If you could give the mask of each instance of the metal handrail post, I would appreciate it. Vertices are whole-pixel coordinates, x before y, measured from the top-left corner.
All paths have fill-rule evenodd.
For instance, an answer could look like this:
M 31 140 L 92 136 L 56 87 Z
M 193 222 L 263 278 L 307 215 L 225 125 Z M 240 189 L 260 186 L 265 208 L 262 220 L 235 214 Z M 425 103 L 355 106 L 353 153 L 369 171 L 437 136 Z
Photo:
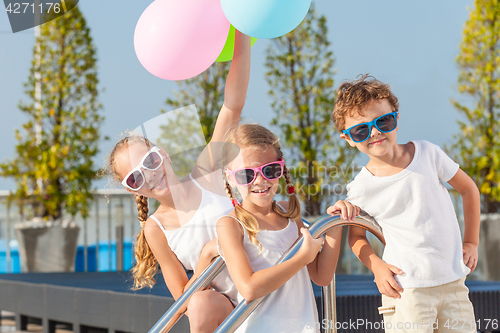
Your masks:
M 157 322 L 149 331 L 148 333 L 164 333 L 169 331 L 182 316 L 185 312 L 187 308 L 187 303 L 192 294 L 209 286 L 217 275 L 220 273 L 225 266 L 225 263 L 219 255 L 213 261 L 195 280 L 179 298 Z
M 330 216 L 330 215 L 323 216 L 310 225 L 309 230 L 312 237 L 316 238 L 326 232 L 330 229 L 338 226 L 351 225 L 360 227 L 374 234 L 381 242 L 385 244 L 382 229 L 374 219 L 364 211 L 361 211 L 360 215 L 353 221 L 346 221 L 341 219 L 339 215 Z M 267 296 L 252 301 L 247 304 L 246 300 L 243 300 L 231 313 L 218 328 L 214 333 L 233 333 L 241 324 Z M 299 250 L 303 241 L 302 234 L 284 255 L 279 259 L 275 265 L 277 265 L 292 258 Z
M 323 320 L 322 324 L 327 324 L 321 326 L 324 328 L 323 333 L 337 333 L 336 324 L 336 297 L 335 274 L 332 280 L 327 286 L 322 287 L 323 309 Z

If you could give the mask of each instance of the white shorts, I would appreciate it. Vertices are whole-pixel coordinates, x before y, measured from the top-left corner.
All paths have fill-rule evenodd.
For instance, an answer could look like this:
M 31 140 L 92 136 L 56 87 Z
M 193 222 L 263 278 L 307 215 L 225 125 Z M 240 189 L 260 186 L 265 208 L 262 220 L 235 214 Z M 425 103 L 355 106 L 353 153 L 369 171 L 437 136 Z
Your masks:
M 469 291 L 464 282 L 465 278 L 449 283 L 433 287 L 423 288 L 405 288 L 401 295 L 401 299 L 395 299 L 382 295 L 382 307 L 379 308 L 379 312 L 383 314 L 384 322 L 385 332 L 432 333 L 440 332 L 453 333 L 476 333 L 477 331 L 473 308 L 468 296 Z

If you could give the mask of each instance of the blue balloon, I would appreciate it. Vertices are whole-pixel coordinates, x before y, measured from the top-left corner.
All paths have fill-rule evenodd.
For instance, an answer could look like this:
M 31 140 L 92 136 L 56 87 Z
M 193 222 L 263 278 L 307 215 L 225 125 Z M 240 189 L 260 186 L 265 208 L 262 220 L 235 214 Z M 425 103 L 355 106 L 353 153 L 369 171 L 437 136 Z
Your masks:
M 286 34 L 296 28 L 302 21 L 306 15 L 311 5 L 311 0 L 221 0 L 222 8 L 227 19 L 235 28 L 247 35 L 261 39 L 275 38 Z

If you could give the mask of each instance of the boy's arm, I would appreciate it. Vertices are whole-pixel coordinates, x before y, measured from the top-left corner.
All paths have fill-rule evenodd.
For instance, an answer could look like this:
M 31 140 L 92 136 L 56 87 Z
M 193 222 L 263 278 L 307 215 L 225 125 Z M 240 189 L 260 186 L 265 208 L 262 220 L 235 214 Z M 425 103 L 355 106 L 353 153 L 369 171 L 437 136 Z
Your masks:
M 348 233 L 349 244 L 353 252 L 360 260 L 364 264 L 373 272 L 377 286 L 381 294 L 394 298 L 400 298 L 400 292 L 403 292 L 403 289 L 394 278 L 394 274 L 400 275 L 404 272 L 395 266 L 386 263 L 376 255 L 366 237 L 366 231 L 359 227 L 349 226 L 349 235 Z
M 337 228 L 330 229 L 325 235 L 325 240 L 322 248 L 315 260 L 308 265 L 308 270 L 311 280 L 316 284 L 320 286 L 325 286 L 330 283 L 335 273 L 336 268 L 340 251 L 342 234 L 342 228 L 335 227 Z M 332 206 L 328 207 L 327 212 L 329 215 L 339 214 L 343 220 L 353 221 L 360 212 L 360 208 L 346 201 L 339 200 Z M 297 223 L 302 227 L 303 225 L 301 221 Z
M 480 217 L 480 193 L 474 181 L 462 170 L 458 169 L 457 173 L 447 182 L 461 194 L 462 198 L 465 230 L 464 229 L 463 250 L 463 259 L 465 264 L 473 271 L 477 267 L 478 254 L 477 250 L 479 241 Z
M 211 142 L 224 142 L 226 134 L 230 128 L 238 125 L 243 107 L 245 103 L 250 73 L 250 58 L 251 38 L 236 30 L 235 37 L 235 42 L 233 59 L 231 65 L 226 81 L 224 99 L 224 103 L 218 115 Z
M 321 249 L 315 260 L 308 265 L 308 271 L 311 279 L 317 286 L 326 286 L 331 282 L 337 266 L 340 250 L 342 231 L 342 227 L 336 227 L 329 230 L 325 235 L 325 240 Z

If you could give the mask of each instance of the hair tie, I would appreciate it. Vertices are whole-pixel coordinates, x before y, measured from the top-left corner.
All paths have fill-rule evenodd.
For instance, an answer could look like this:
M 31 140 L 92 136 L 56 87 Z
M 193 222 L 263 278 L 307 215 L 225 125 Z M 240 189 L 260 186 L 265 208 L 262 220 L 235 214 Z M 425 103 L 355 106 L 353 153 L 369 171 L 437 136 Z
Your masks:
M 141 228 L 144 228 L 145 224 L 145 221 L 140 221 L 140 224 Z
M 239 203 L 236 199 L 232 199 L 232 200 L 233 207 L 237 207 L 235 206 L 239 205 Z
M 288 194 L 290 194 L 290 195 L 294 193 L 294 186 L 292 185 L 288 187 Z

